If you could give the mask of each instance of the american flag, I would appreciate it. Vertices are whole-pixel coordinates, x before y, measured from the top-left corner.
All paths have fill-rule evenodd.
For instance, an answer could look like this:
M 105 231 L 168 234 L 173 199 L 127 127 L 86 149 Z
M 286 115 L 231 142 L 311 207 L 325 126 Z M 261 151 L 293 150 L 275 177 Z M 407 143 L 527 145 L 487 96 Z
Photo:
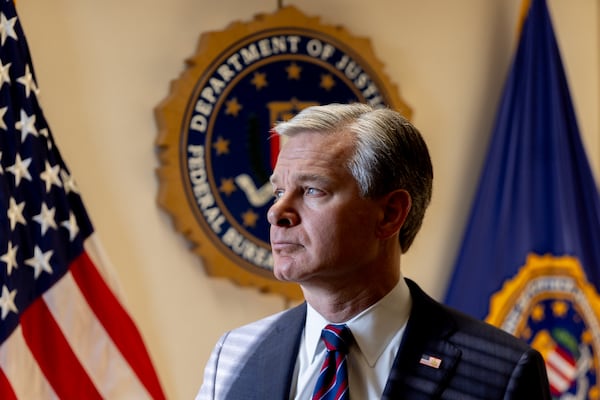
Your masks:
M 142 339 L 134 323 L 115 292 L 116 284 L 107 268 L 108 264 L 94 236 L 93 229 L 72 176 L 60 155 L 38 102 L 39 91 L 26 41 L 12 0 L 0 0 L 0 399 L 150 399 L 164 399 L 164 394 Z
M 441 366 L 441 364 L 442 360 L 436 357 L 424 354 L 421 358 L 420 360 L 420 364 L 431 367 L 437 369 Z

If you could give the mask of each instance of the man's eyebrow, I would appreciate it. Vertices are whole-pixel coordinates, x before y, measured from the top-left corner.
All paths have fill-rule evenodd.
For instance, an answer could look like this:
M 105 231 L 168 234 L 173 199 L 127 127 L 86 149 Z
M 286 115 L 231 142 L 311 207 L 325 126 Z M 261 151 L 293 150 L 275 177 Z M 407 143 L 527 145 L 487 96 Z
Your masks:
M 318 174 L 294 174 L 294 180 L 301 183 L 310 182 L 315 182 L 325 184 L 332 182 L 330 178 L 326 176 Z M 274 174 L 270 176 L 269 181 L 273 184 L 277 184 L 277 176 Z

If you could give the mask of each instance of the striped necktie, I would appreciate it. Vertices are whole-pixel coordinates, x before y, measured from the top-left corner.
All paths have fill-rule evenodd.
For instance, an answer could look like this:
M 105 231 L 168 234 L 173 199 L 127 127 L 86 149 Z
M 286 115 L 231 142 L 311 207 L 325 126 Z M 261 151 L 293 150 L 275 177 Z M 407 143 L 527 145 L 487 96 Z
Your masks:
M 353 339 L 351 332 L 346 325 L 337 325 L 329 324 L 322 331 L 321 337 L 327 349 L 326 357 L 320 371 L 313 395 L 312 400 L 348 400 L 349 396 L 348 377 L 346 356 Z

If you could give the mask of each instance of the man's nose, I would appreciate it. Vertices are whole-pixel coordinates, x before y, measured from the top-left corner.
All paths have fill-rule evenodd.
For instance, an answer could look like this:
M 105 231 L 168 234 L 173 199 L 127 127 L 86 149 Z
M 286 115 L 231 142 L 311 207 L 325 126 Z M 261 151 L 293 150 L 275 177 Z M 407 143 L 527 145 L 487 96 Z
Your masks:
M 268 221 L 272 226 L 290 227 L 298 224 L 300 220 L 299 216 L 294 206 L 290 195 L 285 194 L 278 199 L 270 208 L 267 215 Z

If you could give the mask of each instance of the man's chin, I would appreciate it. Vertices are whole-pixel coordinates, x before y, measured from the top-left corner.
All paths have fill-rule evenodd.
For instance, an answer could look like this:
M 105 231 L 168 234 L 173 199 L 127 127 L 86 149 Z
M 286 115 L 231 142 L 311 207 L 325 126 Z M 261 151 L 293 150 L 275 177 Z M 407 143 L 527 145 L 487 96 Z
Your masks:
M 294 269 L 291 262 L 275 262 L 273 269 L 273 273 L 276 279 L 280 281 L 287 282 L 296 282 L 296 278 Z
M 277 280 L 285 282 L 289 282 L 292 281 L 288 274 L 283 271 L 282 269 L 275 267 L 274 266 L 273 272 L 274 276 Z

